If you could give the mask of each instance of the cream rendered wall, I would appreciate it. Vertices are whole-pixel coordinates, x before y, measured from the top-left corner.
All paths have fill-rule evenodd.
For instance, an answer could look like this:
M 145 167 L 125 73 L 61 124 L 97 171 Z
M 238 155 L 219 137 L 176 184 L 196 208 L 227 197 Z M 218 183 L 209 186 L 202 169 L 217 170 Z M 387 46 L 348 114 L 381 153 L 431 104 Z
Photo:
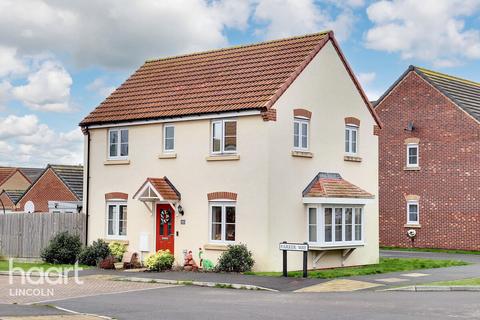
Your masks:
M 109 192 L 124 192 L 129 194 L 128 204 L 127 233 L 129 244 L 129 250 L 138 251 L 141 232 L 149 232 L 150 251 L 155 251 L 155 240 L 154 235 L 155 217 L 142 202 L 132 199 L 133 195 L 145 181 L 147 177 L 160 177 L 167 176 L 182 195 L 181 204 L 186 212 L 183 217 L 176 216 L 176 230 L 180 234 L 175 239 L 175 256 L 177 263 L 183 264 L 183 250 L 192 250 L 197 258 L 198 249 L 209 242 L 209 218 L 207 194 L 211 192 L 222 191 L 234 192 L 238 194 L 236 217 L 236 242 L 248 243 L 249 248 L 254 251 L 258 269 L 264 269 L 268 262 L 267 252 L 268 196 L 268 185 L 267 128 L 260 115 L 237 117 L 237 147 L 240 160 L 234 161 L 205 161 L 209 154 L 210 138 L 210 120 L 204 120 L 175 122 L 175 146 L 177 159 L 159 159 L 158 155 L 162 153 L 162 124 L 153 124 L 129 127 L 129 165 L 104 165 L 107 158 L 107 129 L 91 129 L 89 223 L 88 238 L 90 242 L 99 238 L 106 238 L 106 205 L 104 195 Z M 222 251 L 206 250 L 205 257 L 215 261 Z M 180 225 L 180 219 L 186 219 L 186 225 Z
M 20 172 L 16 171 L 10 178 L 1 185 L 0 186 L 0 190 L 27 190 L 30 185 L 30 183 Z
M 269 224 L 270 228 L 268 246 L 270 250 L 268 270 L 280 270 L 282 265 L 282 256 L 278 248 L 278 243 L 284 240 L 292 242 L 303 242 L 308 240 L 307 229 L 307 216 L 305 207 L 302 203 L 302 191 L 318 172 L 339 172 L 343 178 L 375 195 L 373 203 L 366 205 L 364 214 L 365 220 L 365 246 L 354 251 L 345 261 L 345 265 L 362 265 L 376 263 L 379 255 L 378 246 L 378 138 L 373 133 L 374 120 L 344 67 L 330 41 L 318 54 L 274 105 L 277 112 L 277 122 L 268 122 L 269 132 Z M 292 157 L 291 152 L 293 148 L 293 112 L 294 108 L 303 108 L 312 111 L 312 117 L 310 123 L 310 151 L 314 154 L 313 158 Z M 344 161 L 344 133 L 345 127 L 344 118 L 351 116 L 360 119 L 359 146 L 359 156 L 363 159 L 361 163 Z M 324 256 L 317 265 L 318 268 L 341 266 L 342 260 L 339 250 Z M 289 270 L 301 269 L 302 264 L 301 254 L 289 252 Z M 309 268 L 313 268 L 311 254 L 309 260 Z

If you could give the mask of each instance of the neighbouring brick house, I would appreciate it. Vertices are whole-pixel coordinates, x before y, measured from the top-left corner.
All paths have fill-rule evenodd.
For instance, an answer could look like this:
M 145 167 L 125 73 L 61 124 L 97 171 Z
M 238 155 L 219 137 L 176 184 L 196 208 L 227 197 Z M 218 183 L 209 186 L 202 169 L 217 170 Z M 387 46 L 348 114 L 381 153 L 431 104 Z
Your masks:
M 4 190 L 26 190 L 38 177 L 44 170 L 40 168 L 28 168 L 6 167 L 0 167 L 0 192 Z
M 408 247 L 412 245 L 412 241 L 407 235 L 407 230 L 416 229 L 414 243 L 415 247 L 480 250 L 480 84 L 466 80 L 417 67 L 411 66 L 407 70 L 376 103 L 376 110 L 384 126 L 380 135 L 379 167 L 380 173 L 380 244 L 386 246 Z
M 16 211 L 26 211 L 26 203 L 33 203 L 33 212 L 44 212 L 55 211 L 55 208 L 49 208 L 49 203 L 59 202 L 76 203 L 81 204 L 83 197 L 83 166 L 69 165 L 48 165 L 47 167 L 34 183 L 29 187 L 15 203 Z

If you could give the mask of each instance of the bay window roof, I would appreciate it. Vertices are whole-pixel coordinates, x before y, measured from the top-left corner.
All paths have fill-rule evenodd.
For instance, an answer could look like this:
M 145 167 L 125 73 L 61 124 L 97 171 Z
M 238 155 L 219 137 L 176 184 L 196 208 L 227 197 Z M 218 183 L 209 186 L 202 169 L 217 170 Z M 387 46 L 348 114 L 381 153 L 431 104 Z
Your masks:
M 320 172 L 309 184 L 302 193 L 303 198 L 317 197 L 322 198 L 340 198 L 371 199 L 375 196 L 342 178 L 340 174 L 336 173 L 332 173 Z

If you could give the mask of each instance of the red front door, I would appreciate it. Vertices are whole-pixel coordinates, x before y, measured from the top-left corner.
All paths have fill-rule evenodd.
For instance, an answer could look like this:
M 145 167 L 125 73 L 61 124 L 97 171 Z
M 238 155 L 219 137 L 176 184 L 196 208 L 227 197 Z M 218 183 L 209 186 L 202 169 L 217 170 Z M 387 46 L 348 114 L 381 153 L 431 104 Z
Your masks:
M 156 251 L 160 250 L 164 250 L 168 249 L 173 255 L 174 251 L 174 239 L 175 227 L 174 229 L 175 221 L 175 213 L 173 208 L 168 204 L 157 204 L 156 211 Z

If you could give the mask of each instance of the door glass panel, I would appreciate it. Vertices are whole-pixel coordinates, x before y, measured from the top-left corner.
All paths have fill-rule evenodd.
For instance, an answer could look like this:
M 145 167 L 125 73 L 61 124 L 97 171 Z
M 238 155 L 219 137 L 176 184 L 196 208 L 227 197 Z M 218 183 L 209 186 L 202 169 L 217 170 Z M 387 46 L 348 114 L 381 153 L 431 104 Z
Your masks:
M 342 222 L 342 208 L 335 208 L 335 240 L 336 242 L 343 241 Z
M 332 208 L 325 208 L 324 214 L 325 230 L 325 237 L 324 241 L 327 242 L 332 242 Z
M 164 224 L 162 223 L 160 223 L 159 231 L 159 235 L 164 235 Z

